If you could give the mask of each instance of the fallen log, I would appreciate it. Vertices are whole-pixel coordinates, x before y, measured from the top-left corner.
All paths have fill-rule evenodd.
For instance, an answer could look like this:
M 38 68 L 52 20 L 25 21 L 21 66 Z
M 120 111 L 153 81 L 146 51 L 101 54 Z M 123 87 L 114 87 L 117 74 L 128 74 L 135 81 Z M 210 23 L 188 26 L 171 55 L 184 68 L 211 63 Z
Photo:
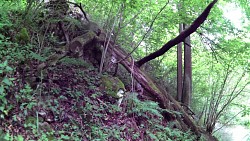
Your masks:
M 129 72 L 133 73 L 134 78 L 140 83 L 143 88 L 149 95 L 154 101 L 158 102 L 161 108 L 169 110 L 177 111 L 181 113 L 182 113 L 182 118 L 177 118 L 178 122 L 180 123 L 184 122 L 191 130 L 197 134 L 201 134 L 199 133 L 201 132 L 199 128 L 191 118 L 184 110 L 180 104 L 169 94 L 165 91 L 160 89 L 160 87 L 156 84 L 154 82 L 147 74 L 138 67 L 134 64 L 133 66 L 134 60 L 130 58 L 124 59 L 128 54 L 118 45 L 114 44 L 111 42 L 109 47 L 108 49 L 108 53 L 111 54 L 116 57 L 117 60 L 122 60 L 118 62 Z M 100 40 L 96 41 L 104 45 L 105 44 L 105 40 Z M 175 116 L 170 114 L 169 114 L 165 114 L 165 116 Z M 168 118 L 170 117 L 166 117 L 164 118 Z

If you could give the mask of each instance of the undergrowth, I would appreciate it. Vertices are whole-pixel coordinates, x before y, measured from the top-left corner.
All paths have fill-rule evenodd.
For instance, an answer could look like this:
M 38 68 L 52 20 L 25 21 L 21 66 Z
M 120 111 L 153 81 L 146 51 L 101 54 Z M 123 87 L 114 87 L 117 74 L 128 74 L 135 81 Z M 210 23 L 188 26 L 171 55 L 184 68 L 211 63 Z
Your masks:
M 41 26 L 35 24 L 31 21 L 36 19 L 38 24 L 41 17 L 32 16 L 32 19 L 27 19 L 27 9 L 23 6 L 22 1 L 15 3 L 0 1 L 0 8 L 4 9 L 0 15 L 0 99 L 0 140 L 11 141 L 22 141 L 26 140 L 51 141 L 56 140 L 61 141 L 68 140 L 72 141 L 89 140 L 113 140 L 125 141 L 128 140 L 156 140 L 165 141 L 169 140 L 182 141 L 194 140 L 196 138 L 189 132 L 183 132 L 177 129 L 174 129 L 166 122 L 161 114 L 164 110 L 160 108 L 156 102 L 138 99 L 138 94 L 128 92 L 120 108 L 116 104 L 116 99 L 106 95 L 100 88 L 100 80 L 101 76 L 96 68 L 86 60 L 72 58 L 66 57 L 59 61 L 55 66 L 51 66 L 37 74 L 37 66 L 46 60 L 52 50 L 53 46 L 50 42 L 52 35 L 43 31 L 39 31 Z M 5 6 L 12 6 L 7 11 Z M 41 21 L 49 20 L 45 17 Z

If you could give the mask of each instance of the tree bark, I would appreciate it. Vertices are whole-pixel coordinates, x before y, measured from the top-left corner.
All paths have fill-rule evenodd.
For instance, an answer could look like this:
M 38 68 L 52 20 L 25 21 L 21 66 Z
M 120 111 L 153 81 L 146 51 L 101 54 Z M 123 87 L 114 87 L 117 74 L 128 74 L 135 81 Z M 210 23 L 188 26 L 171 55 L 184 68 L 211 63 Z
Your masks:
M 182 103 L 188 107 L 189 107 L 191 102 L 192 88 L 192 68 L 191 51 L 191 45 L 190 36 L 189 36 L 185 39 L 184 44 L 184 75 L 183 86 L 182 99 Z M 186 26 L 187 25 L 183 24 L 185 30 L 186 27 Z
M 183 75 L 182 68 L 182 42 L 180 42 L 177 46 L 177 99 L 180 103 L 182 98 L 182 92 L 183 80 L 182 73 Z M 181 33 L 183 30 L 183 24 L 180 23 L 179 26 L 179 32 Z
M 136 63 L 137 66 L 140 67 L 145 63 L 154 59 L 162 55 L 166 52 L 171 48 L 179 43 L 184 41 L 184 39 L 188 37 L 191 34 L 196 31 L 199 26 L 206 20 L 209 14 L 211 9 L 218 0 L 213 0 L 206 8 L 202 13 L 191 25 L 191 26 L 182 32 L 175 38 L 166 43 L 163 47 L 156 51 L 152 53 L 138 61 Z

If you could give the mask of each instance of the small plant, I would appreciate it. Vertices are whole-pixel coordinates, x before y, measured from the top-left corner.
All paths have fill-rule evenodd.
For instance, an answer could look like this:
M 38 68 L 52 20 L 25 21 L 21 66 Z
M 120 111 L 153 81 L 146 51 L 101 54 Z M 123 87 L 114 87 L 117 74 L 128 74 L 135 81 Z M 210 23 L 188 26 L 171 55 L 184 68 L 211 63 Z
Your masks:
M 163 117 L 161 113 L 159 113 L 163 110 L 159 107 L 158 103 L 151 101 L 142 101 L 137 98 L 138 93 L 133 93 L 129 94 L 127 99 L 128 101 L 127 107 L 128 111 L 127 110 L 128 114 L 137 114 L 139 116 L 143 116 L 147 118 L 148 118 L 147 114 L 150 114 L 155 115 L 160 118 L 162 118 Z
M 163 117 L 161 113 L 162 111 L 163 113 L 164 109 L 160 108 L 158 104 L 158 103 L 151 101 L 142 101 L 137 98 L 138 93 L 132 93 L 128 95 L 129 96 L 125 99 L 127 102 L 127 113 L 135 118 L 137 118 L 141 123 L 139 126 L 140 130 L 145 130 L 146 137 L 145 135 L 144 140 L 149 140 L 164 141 L 169 140 L 169 141 L 173 140 L 180 141 L 186 140 L 184 141 L 190 141 L 195 140 L 195 136 L 192 135 L 191 132 L 183 132 L 177 129 L 172 129 L 174 128 L 164 126 L 162 125 Z M 135 137 L 133 138 L 138 138 L 139 136 Z M 145 119 L 145 121 L 142 120 Z
M 8 93 L 7 93 L 10 87 L 13 86 L 12 80 L 13 82 L 14 78 L 9 78 L 9 76 L 13 70 L 13 68 L 12 68 L 8 65 L 8 61 L 7 60 L 2 63 L 0 63 L 0 104 L 1 102 L 0 107 L 0 118 L 4 118 L 5 115 L 8 115 L 9 111 L 11 110 L 13 106 L 8 104 L 8 99 L 6 97 Z
M 163 131 L 157 133 L 157 135 L 156 135 L 159 139 L 164 140 L 168 140 L 183 141 L 192 141 L 196 139 L 196 136 L 191 133 L 190 131 L 186 132 L 181 131 L 178 129 L 174 129 L 166 127 L 165 127 Z

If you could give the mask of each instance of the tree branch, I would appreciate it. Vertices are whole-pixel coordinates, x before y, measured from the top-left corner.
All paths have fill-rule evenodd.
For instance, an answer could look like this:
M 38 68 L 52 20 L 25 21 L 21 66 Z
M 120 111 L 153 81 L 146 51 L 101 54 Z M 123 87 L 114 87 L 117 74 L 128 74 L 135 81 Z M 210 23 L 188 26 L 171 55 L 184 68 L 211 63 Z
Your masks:
M 197 28 L 201 26 L 201 25 L 207 18 L 209 14 L 211 9 L 218 0 L 213 0 L 206 8 L 202 13 L 191 25 L 191 26 L 182 32 L 175 38 L 166 43 L 162 48 L 152 53 L 138 61 L 136 63 L 138 67 L 142 66 L 143 64 L 156 58 L 162 55 L 166 52 L 171 48 L 181 42 L 185 40 L 184 39 L 197 30 Z
M 85 11 L 84 11 L 81 3 L 79 4 L 72 2 L 68 1 L 68 3 L 75 5 L 74 6 L 79 8 L 83 14 L 85 19 L 89 22 L 90 22 L 88 18 L 87 19 L 87 15 Z

